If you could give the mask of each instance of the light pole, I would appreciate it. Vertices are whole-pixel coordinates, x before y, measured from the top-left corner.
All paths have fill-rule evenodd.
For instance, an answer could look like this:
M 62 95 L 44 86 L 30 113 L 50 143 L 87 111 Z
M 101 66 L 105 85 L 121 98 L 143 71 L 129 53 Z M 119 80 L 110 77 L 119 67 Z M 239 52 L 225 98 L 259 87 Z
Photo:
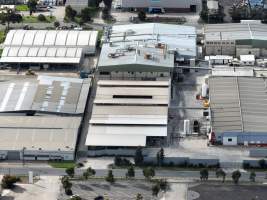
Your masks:
M 24 167 L 25 162 L 24 157 L 24 153 L 26 149 L 26 147 L 23 147 L 22 150 L 22 163 Z

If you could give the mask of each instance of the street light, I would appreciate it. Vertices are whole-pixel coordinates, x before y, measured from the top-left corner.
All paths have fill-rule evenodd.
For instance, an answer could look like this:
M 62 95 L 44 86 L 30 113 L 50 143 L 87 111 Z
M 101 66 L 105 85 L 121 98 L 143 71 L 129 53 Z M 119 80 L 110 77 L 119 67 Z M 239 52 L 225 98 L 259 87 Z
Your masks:
M 26 147 L 23 147 L 22 150 L 22 163 L 24 167 L 25 162 L 24 157 L 24 153 L 26 149 Z

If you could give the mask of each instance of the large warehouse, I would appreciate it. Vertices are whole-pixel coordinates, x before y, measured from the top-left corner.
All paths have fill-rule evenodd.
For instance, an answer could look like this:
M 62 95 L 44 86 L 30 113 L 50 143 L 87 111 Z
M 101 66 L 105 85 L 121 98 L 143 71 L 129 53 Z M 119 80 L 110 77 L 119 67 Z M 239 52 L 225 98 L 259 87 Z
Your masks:
M 267 146 L 267 119 L 266 115 L 267 111 L 267 106 L 266 81 L 264 78 L 248 77 L 210 77 L 209 81 L 210 95 L 211 122 L 212 132 L 211 139 L 224 145 L 252 145 Z
M 195 27 L 150 23 L 145 24 L 125 25 L 118 25 L 108 28 L 105 32 L 103 39 L 103 43 L 98 65 L 98 69 L 101 75 L 107 78 L 125 79 L 130 78 L 135 79 L 148 78 L 148 79 L 169 77 L 172 70 L 175 64 L 175 60 L 180 61 L 187 62 L 191 59 L 195 59 L 197 54 L 196 49 L 196 31 Z
M 82 61 L 85 54 L 94 54 L 96 50 L 97 37 L 98 33 L 97 31 L 56 30 L 10 30 L 7 35 L 4 43 L 4 47 L 0 61 L 1 63 L 12 64 L 15 66 L 25 65 L 30 66 L 38 66 L 42 68 L 48 68 L 51 66 L 57 66 L 57 65 L 66 67 L 69 66 L 74 66 L 79 67 Z
M 205 25 L 204 30 L 205 38 L 204 43 L 205 41 L 205 49 L 206 55 L 230 55 L 239 57 L 241 55 L 246 55 L 251 54 L 257 56 L 255 57 L 267 56 L 267 25 L 257 23 L 245 22 L 240 23 L 228 24 L 213 24 Z
M 47 76 L 40 76 L 38 77 L 11 78 L 5 77 L 0 84 L 0 127 L 1 137 L 0 146 L 1 158 L 17 160 L 19 159 L 32 160 L 73 160 L 74 158 L 76 144 L 83 115 L 91 83 L 89 79 L 68 78 Z
M 148 10 L 155 8 L 161 8 L 165 10 L 165 12 L 195 12 L 199 9 L 201 8 L 201 1 L 199 0 L 119 0 L 120 4 L 123 9 L 142 10 Z
M 96 97 L 94 101 L 91 119 L 89 123 L 89 129 L 86 141 L 86 145 L 96 147 L 94 146 L 111 147 L 133 147 L 160 144 L 167 135 L 167 123 L 169 99 L 169 81 L 125 81 L 104 80 L 98 81 Z

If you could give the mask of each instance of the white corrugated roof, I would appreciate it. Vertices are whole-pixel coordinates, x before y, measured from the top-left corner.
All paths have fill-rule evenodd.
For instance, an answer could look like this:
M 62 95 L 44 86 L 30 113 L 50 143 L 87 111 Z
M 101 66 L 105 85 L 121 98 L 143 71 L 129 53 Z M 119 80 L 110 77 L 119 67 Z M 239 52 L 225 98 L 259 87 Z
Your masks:
M 88 52 L 94 53 L 97 41 L 98 32 L 96 31 L 60 30 L 10 30 L 7 35 L 4 44 L 4 48 L 2 56 L 0 61 L 4 63 L 58 63 L 75 64 L 79 64 L 80 62 L 83 51 Z
M 86 145 L 99 146 L 146 146 L 146 136 L 164 137 L 167 136 L 167 121 L 169 97 L 169 81 L 119 81 L 115 80 L 109 81 L 99 81 L 93 107 L 86 143 Z

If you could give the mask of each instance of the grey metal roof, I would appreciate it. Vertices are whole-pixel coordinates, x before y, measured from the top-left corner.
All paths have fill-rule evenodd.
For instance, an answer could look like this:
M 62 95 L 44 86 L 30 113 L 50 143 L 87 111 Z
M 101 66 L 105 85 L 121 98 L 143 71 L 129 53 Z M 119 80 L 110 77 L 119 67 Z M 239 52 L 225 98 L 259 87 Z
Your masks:
M 110 66 L 119 65 L 124 66 L 132 64 L 144 65 L 144 66 L 164 67 L 171 68 L 174 64 L 173 54 L 169 52 L 177 52 L 180 56 L 192 58 L 196 56 L 196 31 L 195 27 L 164 24 L 154 23 L 146 23 L 144 24 L 116 25 L 107 30 L 103 38 L 103 44 L 99 62 L 100 69 L 105 66 Z M 152 54 L 155 59 L 143 59 L 146 53 Z M 107 55 L 111 53 L 117 53 L 121 55 L 115 58 L 111 58 Z M 164 48 L 155 48 L 158 43 L 164 44 Z
M 267 40 L 267 25 L 263 24 L 254 24 L 247 22 L 249 23 L 235 23 L 217 24 L 213 24 L 205 25 L 204 30 L 205 35 L 205 39 L 206 41 L 223 40 L 246 40 L 250 39 L 259 40 Z
M 56 77 L 48 76 L 38 76 L 38 77 L 22 79 L 13 79 L 6 81 L 0 83 L 0 112 L 33 110 L 62 113 L 83 113 L 86 103 L 87 97 L 91 83 L 90 79 L 86 80 L 75 78 Z
M 267 115 L 266 117 L 267 109 L 267 84 L 265 78 L 245 77 L 212 77 L 209 79 L 210 95 L 210 105 L 212 116 L 212 127 L 213 131 L 218 132 L 267 132 Z
M 1 135 L 0 146 L 0 150 L 20 150 L 25 146 L 27 151 L 35 150 L 48 151 L 69 151 L 73 152 L 75 149 L 78 131 L 79 125 L 80 127 L 81 117 L 75 117 L 41 116 L 0 116 L 0 129 Z

